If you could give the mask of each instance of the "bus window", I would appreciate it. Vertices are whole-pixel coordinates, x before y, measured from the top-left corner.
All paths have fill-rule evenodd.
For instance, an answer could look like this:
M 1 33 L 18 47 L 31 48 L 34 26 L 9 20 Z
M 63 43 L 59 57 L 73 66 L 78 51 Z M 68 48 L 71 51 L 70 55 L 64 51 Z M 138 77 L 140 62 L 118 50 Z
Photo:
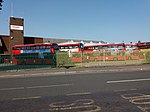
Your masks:
M 22 48 L 18 47 L 13 47 L 13 50 L 20 50 Z
M 26 49 L 29 50 L 30 50 L 30 46 L 27 46 Z

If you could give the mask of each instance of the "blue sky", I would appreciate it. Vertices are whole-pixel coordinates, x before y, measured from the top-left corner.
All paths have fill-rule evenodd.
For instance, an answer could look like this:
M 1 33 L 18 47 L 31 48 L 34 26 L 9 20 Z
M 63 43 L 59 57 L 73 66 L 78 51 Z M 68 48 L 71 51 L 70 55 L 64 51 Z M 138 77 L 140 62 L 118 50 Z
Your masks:
M 150 0 L 4 0 L 3 7 L 2 11 L 0 11 L 0 35 L 7 34 L 9 35 L 9 17 L 13 15 L 15 17 L 23 17 L 25 20 L 25 36 L 33 36 L 51 38 L 79 39 L 88 40 L 102 40 L 108 42 L 121 42 L 123 41 L 127 43 L 132 41 L 133 42 L 137 42 L 138 40 L 145 41 L 150 41 Z M 13 11 L 11 11 L 11 6 L 13 6 Z

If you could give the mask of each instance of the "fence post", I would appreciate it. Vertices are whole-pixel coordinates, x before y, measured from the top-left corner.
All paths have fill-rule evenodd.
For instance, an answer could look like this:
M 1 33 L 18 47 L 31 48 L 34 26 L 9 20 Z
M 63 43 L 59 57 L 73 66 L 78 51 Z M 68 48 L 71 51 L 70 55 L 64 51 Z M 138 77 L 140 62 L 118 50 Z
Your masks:
M 127 51 L 123 50 L 124 60 L 125 64 L 127 63 L 126 60 L 127 62 L 126 57 L 126 52 Z
M 81 67 L 83 67 L 84 57 L 84 51 L 82 51 L 81 54 Z
M 103 64 L 105 64 L 105 58 L 106 60 L 105 52 L 105 48 L 103 51 Z

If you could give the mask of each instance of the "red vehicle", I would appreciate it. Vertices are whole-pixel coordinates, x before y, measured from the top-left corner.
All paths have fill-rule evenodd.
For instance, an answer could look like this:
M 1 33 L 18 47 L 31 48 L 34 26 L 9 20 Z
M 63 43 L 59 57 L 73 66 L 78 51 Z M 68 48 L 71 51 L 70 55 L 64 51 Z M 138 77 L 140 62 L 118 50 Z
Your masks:
M 82 51 L 84 47 L 83 43 L 79 42 L 68 42 L 64 43 L 60 43 L 58 44 L 59 48 L 60 51 L 64 51 L 75 52 L 82 52 Z
M 46 64 L 51 64 L 52 60 L 52 59 L 49 58 L 53 56 L 49 56 L 53 54 L 58 50 L 59 50 L 58 44 L 54 43 L 40 43 L 36 44 L 32 44 L 18 45 L 13 46 L 12 55 L 13 55 L 12 62 L 14 64 L 43 64 L 41 63 Z
M 133 45 L 133 43 L 127 44 L 125 44 L 126 48 L 126 50 L 139 50 L 146 49 L 150 49 L 150 42 L 142 42 L 138 41 L 138 43 L 134 43 Z
M 138 44 L 133 43 L 135 44 L 132 43 L 128 43 L 130 44 L 125 44 L 125 49 L 126 51 L 135 50 L 140 50 L 140 48 L 136 45 Z
M 137 44 L 137 47 L 140 49 L 150 49 L 150 42 L 140 42 L 140 40 Z
M 111 44 L 103 43 L 86 43 L 84 46 L 84 51 L 87 52 L 95 51 L 104 50 L 113 50 L 111 51 L 120 50 L 125 50 L 125 44 L 123 43 L 115 43 Z
M 82 62 L 82 57 L 80 56 L 76 56 L 76 54 L 77 54 L 81 55 L 84 48 L 84 44 L 80 42 L 75 42 L 71 41 L 73 42 L 60 43 L 58 44 L 59 46 L 59 50 L 62 51 L 67 51 L 69 53 L 69 57 L 70 57 L 72 61 L 76 63 L 77 62 Z M 75 53 L 75 57 L 74 55 Z
M 17 45 L 13 46 L 12 54 L 14 55 L 17 54 L 34 53 L 53 53 L 60 48 L 58 46 L 56 43 L 39 43 L 37 44 L 31 44 Z

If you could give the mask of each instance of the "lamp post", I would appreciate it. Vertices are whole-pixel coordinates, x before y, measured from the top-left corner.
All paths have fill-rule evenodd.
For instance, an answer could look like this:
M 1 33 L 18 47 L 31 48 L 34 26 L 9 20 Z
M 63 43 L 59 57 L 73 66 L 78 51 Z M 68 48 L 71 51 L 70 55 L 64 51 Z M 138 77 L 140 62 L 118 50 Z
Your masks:
M 11 64 L 12 62 L 12 39 L 15 37 L 10 36 L 9 43 L 9 49 L 10 59 Z

